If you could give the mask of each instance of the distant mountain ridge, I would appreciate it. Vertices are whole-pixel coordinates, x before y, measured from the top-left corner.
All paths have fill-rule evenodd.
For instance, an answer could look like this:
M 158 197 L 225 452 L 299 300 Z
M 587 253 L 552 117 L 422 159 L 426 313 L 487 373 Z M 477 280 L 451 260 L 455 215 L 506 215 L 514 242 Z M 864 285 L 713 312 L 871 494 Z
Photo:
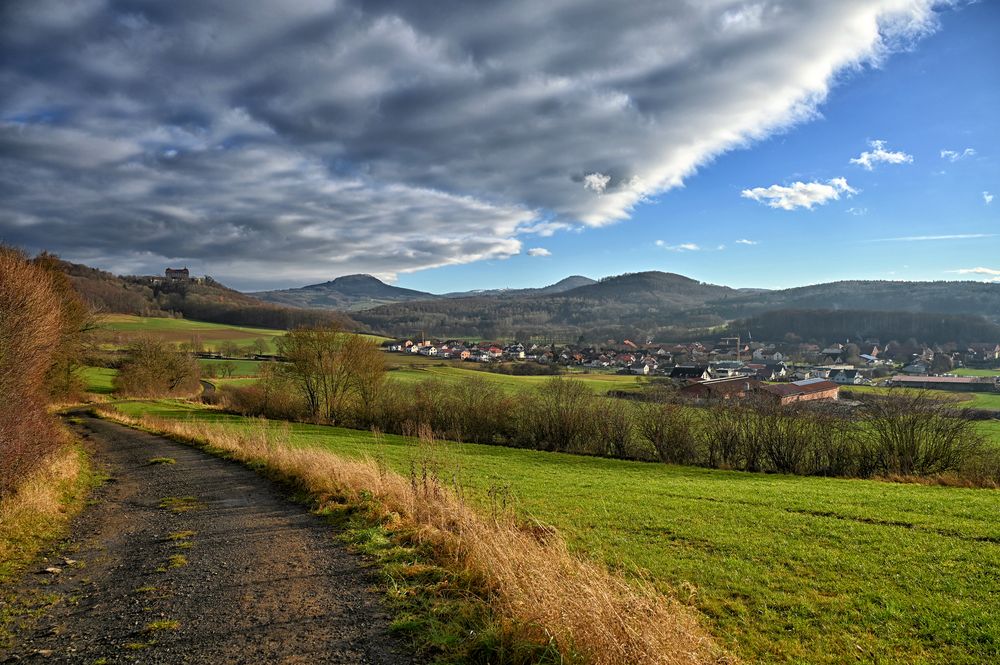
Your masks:
M 255 298 L 288 306 L 318 309 L 334 309 L 351 311 L 375 307 L 391 303 L 438 298 L 433 294 L 389 285 L 369 274 L 353 274 L 340 277 L 330 281 L 297 288 L 251 293 Z
M 519 297 L 523 296 L 557 294 L 583 286 L 595 284 L 595 280 L 577 275 L 566 278 L 546 287 L 518 289 L 498 289 L 449 293 L 441 295 L 393 286 L 385 283 L 373 276 L 365 274 L 352 274 L 326 282 L 297 288 L 258 292 L 249 294 L 262 300 L 297 307 L 360 311 L 388 304 L 449 298 L 486 297 Z
M 1000 323 L 1000 284 L 976 282 L 919 282 L 847 281 L 776 290 L 740 289 L 700 282 L 678 274 L 651 271 L 614 276 L 556 293 L 539 293 L 491 295 L 476 294 L 414 303 L 388 305 L 357 313 L 354 318 L 389 335 L 410 335 L 415 330 L 433 330 L 440 335 L 497 337 L 529 335 L 567 340 L 646 337 L 660 338 L 681 337 L 695 330 L 717 330 L 733 321 L 777 310 L 902 312 L 914 314 L 936 314 L 951 318 L 956 327 L 969 316 Z

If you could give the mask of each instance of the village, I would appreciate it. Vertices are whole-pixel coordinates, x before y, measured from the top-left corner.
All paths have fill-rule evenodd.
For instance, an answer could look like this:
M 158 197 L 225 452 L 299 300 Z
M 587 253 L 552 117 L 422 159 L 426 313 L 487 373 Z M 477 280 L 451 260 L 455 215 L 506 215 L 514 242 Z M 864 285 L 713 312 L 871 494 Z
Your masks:
M 742 398 L 752 394 L 766 394 L 781 403 L 838 399 L 840 387 L 879 385 L 954 391 L 1000 391 L 1000 381 L 995 377 L 955 376 L 951 371 L 964 367 L 995 367 L 1000 364 L 1000 344 L 975 344 L 962 349 L 893 342 L 884 345 L 873 339 L 858 345 L 849 341 L 824 346 L 808 343 L 768 343 L 726 338 L 713 344 L 698 342 L 663 344 L 608 340 L 605 344 L 581 346 L 514 342 L 508 344 L 457 340 L 391 340 L 382 345 L 385 352 L 486 364 L 493 367 L 535 364 L 551 368 L 553 374 L 560 368 L 670 379 L 683 396 L 702 399 Z

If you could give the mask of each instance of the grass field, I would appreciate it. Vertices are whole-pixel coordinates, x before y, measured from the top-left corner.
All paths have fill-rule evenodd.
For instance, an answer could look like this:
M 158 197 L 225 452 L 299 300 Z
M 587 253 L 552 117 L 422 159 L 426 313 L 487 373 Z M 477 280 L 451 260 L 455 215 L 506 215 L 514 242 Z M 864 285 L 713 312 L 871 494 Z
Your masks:
M 931 396 L 947 400 L 953 400 L 958 407 L 989 410 L 1000 410 L 1000 393 L 992 392 L 956 392 L 941 390 L 928 390 L 916 388 L 891 388 L 871 386 L 844 386 L 842 390 L 863 393 L 889 394 L 893 392 L 925 392 Z
M 399 367 L 388 372 L 387 378 L 406 384 L 411 384 L 431 380 L 435 380 L 447 383 L 458 383 L 476 378 L 495 384 L 509 392 L 517 392 L 526 388 L 539 386 L 553 377 L 547 376 L 514 376 L 473 369 L 468 369 L 450 364 L 446 365 L 425 364 Z M 637 390 L 649 379 L 634 376 L 596 373 L 591 374 L 575 373 L 570 377 L 580 381 L 597 394 L 604 394 L 611 390 Z
M 951 372 L 958 376 L 970 376 L 985 377 L 1000 376 L 1000 369 L 984 369 L 960 368 Z
M 241 347 L 250 346 L 257 339 L 264 339 L 270 353 L 275 351 L 274 339 L 285 332 L 280 330 L 227 325 L 179 319 L 144 317 L 116 314 L 101 316 L 100 328 L 96 335 L 103 345 L 112 348 L 120 348 L 128 345 L 131 341 L 140 336 L 152 336 L 176 344 L 190 342 L 195 338 L 199 339 L 207 350 L 216 350 L 223 342 L 232 342 Z
M 85 386 L 84 391 L 99 394 L 111 394 L 114 388 L 113 383 L 114 378 L 117 374 L 117 370 L 108 368 L 98 367 L 84 367 L 81 374 Z
M 749 662 L 902 662 L 969 663 L 996 662 L 1000 655 L 1000 613 L 995 612 L 1000 586 L 1000 492 L 879 482 L 739 473 L 445 442 L 429 447 L 395 435 L 375 439 L 370 433 L 313 425 L 275 423 L 275 427 L 289 427 L 292 445 L 323 447 L 343 455 L 373 457 L 404 473 L 429 455 L 466 487 L 470 500 L 486 506 L 488 490 L 508 487 L 517 509 L 559 529 L 575 549 L 626 571 L 639 570 L 664 589 L 689 599 L 705 613 L 715 634 Z M 211 420 L 230 427 L 244 427 L 247 421 L 184 402 L 124 402 L 120 408 L 133 415 L 147 413 L 169 418 Z
M 118 314 L 102 315 L 96 336 L 106 348 L 121 348 L 127 345 L 138 336 L 145 335 L 156 337 L 175 344 L 190 342 L 195 338 L 199 339 L 206 350 L 217 350 L 222 343 L 231 342 L 242 348 L 250 346 L 257 339 L 264 340 L 268 353 L 276 352 L 275 339 L 286 332 L 281 330 L 211 323 L 184 319 L 145 317 Z M 364 335 L 380 343 L 388 338 L 371 335 Z
M 202 368 L 203 378 L 212 378 L 207 376 L 207 371 L 211 368 L 215 368 L 217 377 L 223 377 L 222 368 L 229 368 L 232 372 L 232 378 L 239 377 L 255 377 L 259 375 L 260 364 L 265 361 L 243 360 L 218 360 L 202 358 L 198 360 Z

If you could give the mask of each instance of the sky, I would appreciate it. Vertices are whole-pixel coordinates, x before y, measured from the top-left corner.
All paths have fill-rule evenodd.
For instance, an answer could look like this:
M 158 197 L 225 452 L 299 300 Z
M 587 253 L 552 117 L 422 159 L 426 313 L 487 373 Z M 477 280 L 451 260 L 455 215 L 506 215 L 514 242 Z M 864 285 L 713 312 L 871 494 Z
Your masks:
M 387 0 L 220 1 L 13 0 L 0 5 L 0 241 L 129 275 L 182 266 L 245 290 L 298 286 L 363 272 L 405 287 L 437 292 L 484 288 L 541 286 L 575 273 L 595 277 L 645 270 L 664 270 L 728 286 L 776 288 L 844 279 L 1000 279 L 1000 66 L 1000 3 L 920 0 L 787 0 L 611 3 L 586 0 L 417 3 Z

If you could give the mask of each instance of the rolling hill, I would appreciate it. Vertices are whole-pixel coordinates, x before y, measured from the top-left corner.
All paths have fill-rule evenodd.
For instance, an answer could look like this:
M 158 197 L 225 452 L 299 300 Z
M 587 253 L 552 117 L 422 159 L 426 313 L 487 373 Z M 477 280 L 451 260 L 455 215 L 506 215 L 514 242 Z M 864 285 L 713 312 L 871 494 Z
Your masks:
M 431 299 L 439 297 L 433 294 L 389 285 L 370 275 L 364 274 L 356 274 L 339 277 L 327 282 L 290 289 L 259 292 L 250 295 L 265 301 L 296 307 L 336 309 L 346 311 L 365 309 L 391 303 Z
M 98 312 L 158 317 L 179 314 L 185 318 L 214 323 L 280 329 L 287 329 L 301 325 L 336 324 L 348 330 L 359 330 L 359 324 L 346 314 L 332 310 L 303 309 L 267 302 L 229 288 L 209 278 L 200 281 L 167 281 L 157 277 L 133 276 L 120 276 L 80 264 L 75 264 L 53 258 L 86 302 Z
M 447 293 L 440 295 L 392 286 L 370 275 L 364 274 L 342 276 L 331 281 L 297 288 L 259 292 L 250 295 L 267 301 L 291 306 L 350 311 L 365 310 L 388 304 L 449 298 L 513 297 L 558 294 L 583 286 L 595 284 L 595 280 L 578 275 L 565 278 L 554 284 L 539 288 L 511 289 L 497 289 Z
M 683 337 L 722 329 L 728 322 L 774 311 L 841 311 L 940 315 L 942 324 L 931 327 L 923 319 L 919 329 L 936 330 L 936 336 L 950 327 L 974 325 L 975 330 L 993 330 L 980 322 L 1000 323 L 1000 284 L 973 282 L 917 282 L 847 281 L 778 290 L 739 289 L 704 283 L 676 274 L 651 271 L 611 277 L 554 294 L 545 293 L 484 295 L 428 300 L 385 306 L 357 313 L 356 317 L 372 328 L 391 335 L 408 335 L 422 329 L 444 336 L 459 335 L 491 337 L 547 337 L 569 341 L 654 337 L 659 339 Z M 902 316 L 878 324 L 882 335 L 891 334 L 894 321 L 904 322 Z M 906 338 L 914 326 L 912 316 L 898 333 Z M 837 327 L 844 327 L 842 315 Z M 966 337 L 956 333 L 954 339 Z

